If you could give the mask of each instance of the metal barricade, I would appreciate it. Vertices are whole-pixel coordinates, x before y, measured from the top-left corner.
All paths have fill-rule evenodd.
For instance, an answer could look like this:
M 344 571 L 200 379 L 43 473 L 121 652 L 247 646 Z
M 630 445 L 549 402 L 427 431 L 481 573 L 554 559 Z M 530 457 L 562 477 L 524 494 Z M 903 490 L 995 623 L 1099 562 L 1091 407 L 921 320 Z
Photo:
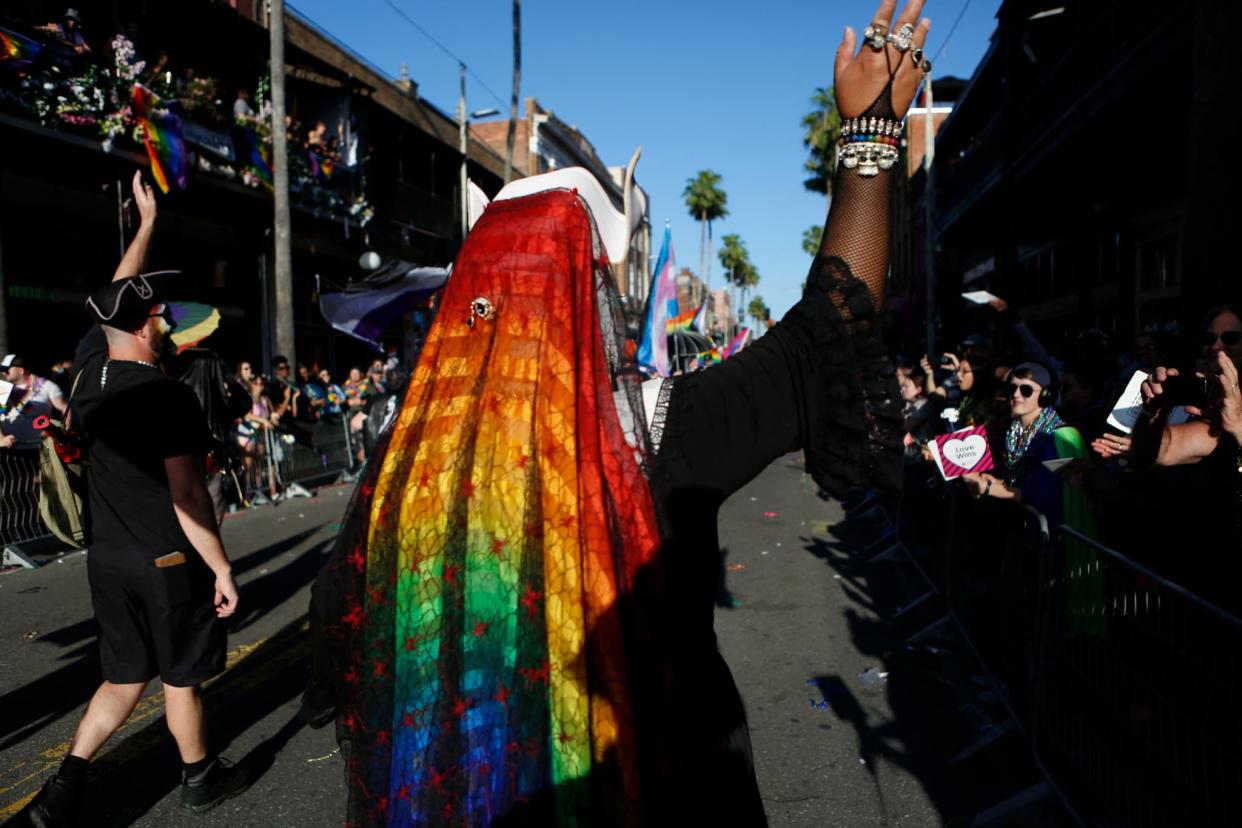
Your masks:
M 1109 826 L 1242 825 L 1242 620 L 1072 529 L 1063 526 L 1048 558 L 1041 585 L 1042 640 L 1039 652 L 1034 751 L 1042 772 L 1084 824 Z M 1237 550 L 1202 550 L 1203 554 L 1237 554 Z
M 40 474 L 38 453 L 34 451 L 0 450 L 0 548 L 47 538 L 49 534 L 39 515 Z
M 334 478 L 351 471 L 355 465 L 355 443 L 349 432 L 347 419 L 343 418 L 338 421 L 322 421 L 309 426 L 309 445 L 302 441 L 282 439 L 279 452 L 271 452 L 280 456 L 276 469 L 278 481 L 288 487 L 298 486 Z

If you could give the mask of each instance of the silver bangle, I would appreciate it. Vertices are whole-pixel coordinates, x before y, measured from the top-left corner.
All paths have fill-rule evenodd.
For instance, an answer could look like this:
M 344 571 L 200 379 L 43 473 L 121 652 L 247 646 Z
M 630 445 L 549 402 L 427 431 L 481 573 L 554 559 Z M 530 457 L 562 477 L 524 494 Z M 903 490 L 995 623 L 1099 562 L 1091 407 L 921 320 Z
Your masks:
M 838 148 L 837 162 L 850 170 L 855 170 L 860 177 L 874 177 L 882 170 L 886 171 L 891 169 L 899 158 L 898 147 L 887 144 L 869 142 L 847 143 Z

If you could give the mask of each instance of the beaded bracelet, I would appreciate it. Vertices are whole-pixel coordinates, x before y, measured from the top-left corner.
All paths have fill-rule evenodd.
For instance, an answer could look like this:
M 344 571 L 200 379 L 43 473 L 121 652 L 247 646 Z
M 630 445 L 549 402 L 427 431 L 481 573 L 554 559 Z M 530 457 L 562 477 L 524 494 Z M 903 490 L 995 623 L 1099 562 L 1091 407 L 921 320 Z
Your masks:
M 858 175 L 865 177 L 876 176 L 880 170 L 890 170 L 899 158 L 900 135 L 903 130 L 902 122 L 881 118 L 855 118 L 842 121 L 838 152 L 838 163 L 843 164 L 847 169 L 856 170 Z

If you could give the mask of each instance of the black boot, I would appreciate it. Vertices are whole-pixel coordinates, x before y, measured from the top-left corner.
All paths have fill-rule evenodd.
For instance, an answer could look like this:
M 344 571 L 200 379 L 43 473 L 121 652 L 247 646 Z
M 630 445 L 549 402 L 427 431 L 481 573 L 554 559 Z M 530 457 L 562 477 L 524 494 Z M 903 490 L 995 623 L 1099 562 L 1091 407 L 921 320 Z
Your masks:
M 78 824 L 78 817 L 81 806 L 82 789 L 80 784 L 73 784 L 57 774 L 50 777 L 27 809 L 27 815 L 31 824 L 37 828 L 72 828 Z
M 242 793 L 250 786 L 250 780 L 244 778 L 244 772 L 225 759 L 218 757 L 210 765 L 207 770 L 191 779 L 183 770 L 183 782 L 181 788 L 181 808 L 195 815 L 205 813 L 226 800 Z

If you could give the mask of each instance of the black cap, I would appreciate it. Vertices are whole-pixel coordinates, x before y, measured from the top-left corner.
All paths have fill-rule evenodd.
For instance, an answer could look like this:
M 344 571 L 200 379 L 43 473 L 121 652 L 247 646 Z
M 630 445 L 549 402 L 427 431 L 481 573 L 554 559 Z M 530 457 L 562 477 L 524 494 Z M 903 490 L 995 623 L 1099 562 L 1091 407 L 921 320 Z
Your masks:
M 13 367 L 24 367 L 24 362 L 21 357 L 11 353 L 4 356 L 2 360 L 0 360 L 0 369 L 4 369 L 6 370 Z
M 173 292 L 183 286 L 180 271 L 160 271 L 117 280 L 96 291 L 86 301 L 87 312 L 96 322 L 125 330 L 136 330 L 144 324 L 154 306 L 171 301 Z

